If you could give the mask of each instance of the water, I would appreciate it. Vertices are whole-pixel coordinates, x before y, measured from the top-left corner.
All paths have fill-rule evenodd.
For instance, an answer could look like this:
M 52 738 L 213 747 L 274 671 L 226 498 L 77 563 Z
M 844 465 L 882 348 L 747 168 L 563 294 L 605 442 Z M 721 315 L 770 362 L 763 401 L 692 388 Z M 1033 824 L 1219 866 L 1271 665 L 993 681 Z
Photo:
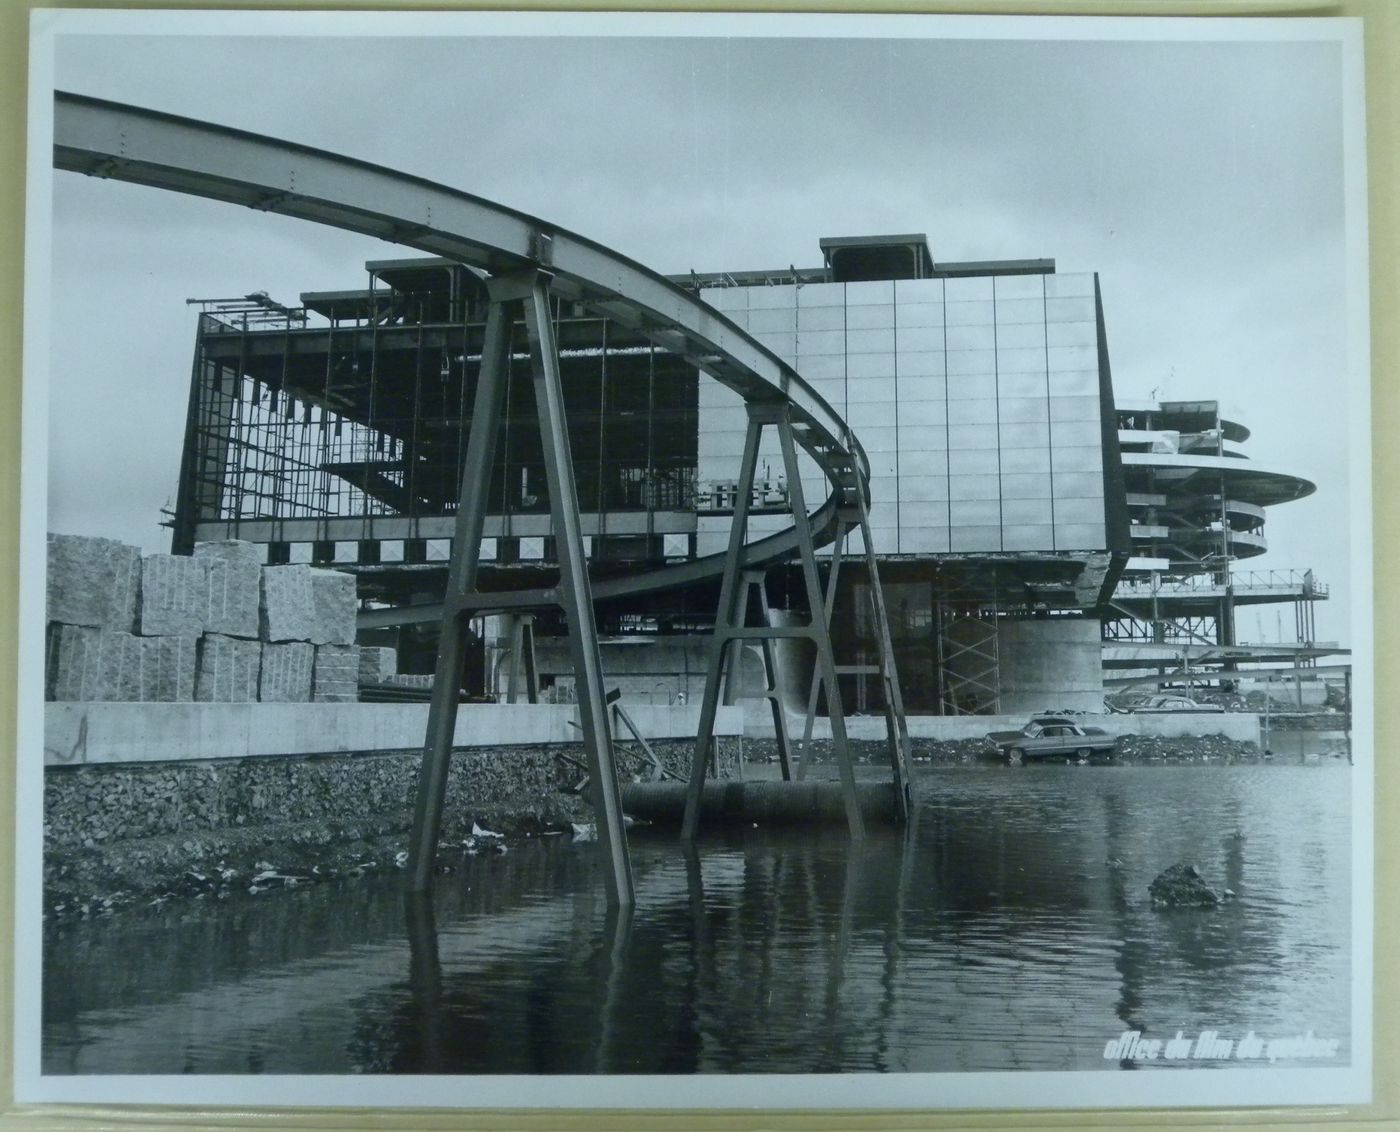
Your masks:
M 1341 759 L 1311 757 L 1251 765 L 966 767 L 928 771 L 920 780 L 925 799 L 910 837 L 881 832 L 853 852 L 840 830 L 795 833 L 753 829 L 707 837 L 689 857 L 668 834 L 632 837 L 638 904 L 630 917 L 607 912 L 592 847 L 552 837 L 461 860 L 458 871 L 440 878 L 430 906 L 406 902 L 401 876 L 377 877 L 51 926 L 45 941 L 43 1059 L 45 1073 L 619 1073 L 1060 1070 L 1115 1068 L 1104 1047 L 1127 1029 L 1164 1039 L 1214 1029 L 1224 1037 L 1315 1035 L 1340 1040 L 1333 1066 L 1349 1058 L 1349 769 Z M 1234 889 L 1237 899 L 1214 910 L 1154 911 L 1146 891 L 1155 874 L 1176 861 L 1195 862 L 1212 885 Z

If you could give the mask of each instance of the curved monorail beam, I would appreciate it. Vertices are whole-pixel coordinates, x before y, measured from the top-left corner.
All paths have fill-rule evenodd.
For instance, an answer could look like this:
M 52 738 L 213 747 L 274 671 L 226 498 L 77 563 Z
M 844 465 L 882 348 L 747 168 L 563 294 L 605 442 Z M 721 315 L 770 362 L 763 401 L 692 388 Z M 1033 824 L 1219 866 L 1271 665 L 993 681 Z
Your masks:
M 408 246 L 492 273 L 536 269 L 549 274 L 551 292 L 639 332 L 661 347 L 682 356 L 750 403 L 785 406 L 791 417 L 795 438 L 820 467 L 833 487 L 829 499 L 812 513 L 813 536 L 824 543 L 835 536 L 838 511 L 857 494 L 868 504 L 869 461 L 845 421 L 789 365 L 704 301 L 655 272 L 599 244 L 507 207 L 400 172 L 302 145 L 128 105 L 58 91 L 55 96 L 54 161 L 57 168 L 216 199 L 316 222 Z M 720 577 L 724 567 L 723 553 L 624 579 L 597 580 L 593 588 L 596 599 L 662 590 Z M 794 527 L 746 545 L 742 565 L 760 567 L 793 557 L 799 547 Z

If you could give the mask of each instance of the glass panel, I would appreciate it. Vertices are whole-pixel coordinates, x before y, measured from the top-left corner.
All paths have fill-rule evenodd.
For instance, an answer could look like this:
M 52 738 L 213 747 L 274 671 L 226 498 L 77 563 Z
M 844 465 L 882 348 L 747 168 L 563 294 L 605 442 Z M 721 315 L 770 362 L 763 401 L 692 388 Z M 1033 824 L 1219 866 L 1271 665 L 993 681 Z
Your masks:
M 844 330 L 845 324 L 844 306 L 821 306 L 819 307 L 800 307 L 797 312 L 796 324 L 799 331 L 810 330 Z
M 850 353 L 847 358 L 847 374 L 850 379 L 873 377 L 893 377 L 896 371 L 896 355 L 892 353 Z
M 1094 276 L 1090 273 L 1080 273 L 1078 274 L 1052 274 L 1044 277 L 1047 300 L 1057 297 L 1078 296 L 1087 296 L 1092 300 L 1094 293 Z
M 1103 549 L 1106 544 L 1103 524 L 1055 524 L 1055 549 L 1060 550 L 1084 549 L 1089 550 Z
M 994 425 L 964 425 L 950 431 L 950 447 L 962 449 L 991 448 L 998 448 L 998 428 Z
M 895 309 L 892 304 L 850 305 L 846 312 L 846 325 L 848 329 L 864 329 L 889 328 L 895 326 Z
M 944 296 L 944 281 L 940 279 L 929 279 L 925 280 L 899 280 L 895 282 L 895 294 L 901 304 L 908 303 L 941 304 Z
M 860 429 L 857 435 L 860 444 L 871 458 L 872 470 L 875 462 L 873 454 L 887 452 L 892 453 L 896 451 L 897 443 L 896 431 L 895 427 L 866 427 Z
M 1061 346 L 1047 348 L 1048 367 L 1052 371 L 1073 371 L 1096 370 L 1098 359 L 1096 346 Z
M 1097 399 L 1099 392 L 1099 377 L 1097 368 L 1082 370 L 1050 373 L 1048 385 L 1051 396 L 1092 396 Z
M 804 378 L 810 381 L 814 379 L 821 380 L 838 379 L 845 380 L 845 354 L 808 354 L 802 352 L 804 336 L 799 334 L 799 353 L 796 367 Z
M 949 524 L 954 529 L 965 526 L 1000 526 L 1000 504 L 996 499 L 977 501 L 961 501 L 955 498 L 949 504 Z
M 1039 299 L 1016 299 L 1012 300 L 998 300 L 995 306 L 995 320 L 998 327 L 1016 324 L 1033 324 L 1037 326 L 1043 326 L 1046 317 L 1045 302 Z
M 1016 349 L 1032 347 L 1043 348 L 1045 344 L 1045 327 L 1040 321 L 1008 323 L 999 318 L 996 327 L 996 344 L 999 349 Z M 997 312 L 1000 316 L 1000 306 Z
M 955 433 L 960 426 L 968 424 L 995 424 L 998 419 L 998 405 L 994 399 L 960 400 L 949 400 L 947 408 L 948 421 Z
M 1055 469 L 1059 471 L 1087 472 L 1102 473 L 1102 451 L 1099 446 L 1065 447 L 1057 445 L 1054 450 L 1053 461 Z
M 770 332 L 753 332 L 755 337 L 765 346 L 791 364 L 797 356 L 797 335 L 793 332 Z
M 1102 477 L 1091 473 L 1069 472 L 1061 472 L 1057 469 L 1052 472 L 1052 486 L 1054 495 L 1057 501 L 1077 497 L 1103 497 L 1103 484 Z
M 845 284 L 847 305 L 892 304 L 894 297 L 893 282 L 887 280 L 851 282 Z
M 901 454 L 899 485 L 899 496 L 901 500 L 916 502 L 946 501 L 948 497 L 948 481 L 946 476 L 938 475 L 911 475 L 905 470 L 912 466 L 905 461 L 905 456 Z
M 1048 523 L 1036 525 L 1014 524 L 1005 524 L 1002 529 L 1002 549 L 1006 551 L 1026 551 L 1049 550 L 1054 547 L 1054 527 Z
M 900 529 L 899 542 L 899 553 L 930 553 L 947 552 L 950 548 L 950 535 L 948 526 L 920 528 L 912 528 L 905 526 Z
M 1048 395 L 1048 386 L 1045 372 L 1033 373 L 1008 373 L 1003 371 L 998 374 L 998 391 L 1001 399 L 1032 398 L 1046 399 Z
M 1052 443 L 1056 447 L 1064 446 L 1073 447 L 1087 447 L 1100 440 L 1101 433 L 1100 424 L 1096 419 L 1089 421 L 1054 421 L 1051 426 Z
M 899 329 L 912 328 L 941 327 L 944 323 L 944 310 L 941 300 L 937 303 L 915 303 L 899 305 L 896 311 L 896 324 Z
M 1049 405 L 1048 400 L 1043 397 L 1012 397 L 1003 395 L 999 401 L 999 420 L 1002 425 L 1037 422 L 1048 421 Z M 1002 440 L 1006 443 L 1006 436 L 1004 431 Z
M 1000 487 L 997 476 L 992 475 L 949 476 L 949 490 L 950 498 L 956 506 L 958 501 L 979 501 L 996 510 L 999 506 Z M 953 522 L 972 522 L 971 518 L 959 520 L 955 512 Z
M 1047 358 L 1044 346 L 1024 348 L 998 348 L 996 356 L 997 371 L 1003 374 L 1032 373 L 1044 374 L 1047 368 Z
M 1002 504 L 1002 520 L 1004 524 L 1050 524 L 1053 519 L 1052 503 L 1046 499 L 1021 500 L 1017 499 L 1003 499 Z M 1045 544 L 1048 548 L 1050 544 L 1048 539 Z
M 1099 398 L 1095 396 L 1072 397 L 1056 396 L 1049 400 L 1050 419 L 1055 421 L 1076 420 L 1080 421 L 1091 420 L 1099 423 Z
M 979 527 L 973 526 L 954 526 L 950 531 L 950 549 L 954 552 L 975 552 L 979 551 L 992 552 L 1002 550 L 1000 525 Z
M 908 326 L 901 324 L 896 331 L 896 345 L 899 352 L 914 351 L 941 351 L 944 347 L 944 331 L 941 326 L 919 327 Z
M 1096 308 L 1092 297 L 1048 298 L 1045 305 L 1045 314 L 1046 322 L 1052 324 L 1076 322 L 1085 322 L 1096 326 L 1097 318 Z
M 895 348 L 894 330 L 892 328 L 856 330 L 848 329 L 846 333 L 846 349 L 849 353 L 868 352 L 893 352 Z
M 1003 422 L 1001 426 L 1001 441 L 1004 448 L 1049 448 L 1051 440 L 1048 423 L 1009 423 Z
M 899 507 L 900 525 L 914 527 L 947 527 L 949 523 L 949 506 L 947 502 L 923 502 L 903 501 Z
M 865 444 L 865 428 L 871 426 L 893 426 L 896 421 L 895 402 L 874 401 L 858 396 L 852 400 L 845 415 L 846 422 L 856 430 L 858 439 Z
M 797 307 L 827 307 L 832 306 L 845 307 L 845 285 L 840 283 L 820 283 L 818 284 L 805 284 L 797 290 Z
M 990 301 L 993 297 L 993 285 L 991 276 L 971 276 L 945 279 L 944 284 L 945 298 L 948 303 L 976 300 L 985 300 Z
M 781 308 L 795 308 L 797 304 L 797 296 L 798 288 L 794 285 L 789 284 L 777 286 L 757 286 L 748 288 L 749 294 L 748 306 L 750 310 Z
M 993 325 L 995 321 L 995 306 L 991 301 L 977 302 L 957 302 L 949 301 L 945 307 L 945 321 L 948 326 Z
M 998 475 L 1001 469 L 999 453 L 996 449 L 983 449 L 969 450 L 955 449 L 948 452 L 948 470 L 950 475 Z
M 1003 499 L 1023 499 L 1050 498 L 1051 482 L 1048 475 L 1040 474 L 1007 474 L 1004 469 L 1001 479 L 1001 492 Z
M 700 297 L 715 309 L 728 314 L 732 317 L 733 312 L 747 309 L 748 303 L 748 288 L 715 287 L 703 289 Z
M 903 429 L 907 428 L 911 430 L 932 425 L 943 425 L 947 418 L 946 401 L 940 400 L 915 401 L 906 399 L 906 388 L 900 384 L 900 398 L 895 416 L 896 422 Z
M 892 375 L 885 377 L 865 377 L 858 381 L 853 378 L 848 382 L 848 397 L 851 402 L 858 400 L 889 402 L 895 402 L 896 382 Z
M 950 350 L 946 355 L 947 374 L 951 375 L 990 374 L 995 373 L 995 351 L 990 349 L 983 350 Z
M 948 397 L 950 401 L 958 399 L 995 399 L 997 394 L 997 379 L 993 373 L 952 375 L 947 378 Z
M 941 349 L 935 352 L 897 352 L 897 372 L 900 377 L 907 376 L 943 375 L 945 371 L 945 356 Z
M 1097 326 L 1091 322 L 1056 322 L 1047 324 L 1046 331 L 1047 343 L 1050 347 L 1084 345 L 1097 347 Z
M 1003 447 L 1000 452 L 1000 467 L 1004 478 L 1009 474 L 1019 474 L 1038 473 L 1044 475 L 1049 473 L 1051 466 L 1051 455 L 1048 447 L 1017 448 Z M 1057 462 L 1060 454 L 1056 452 Z
M 796 308 L 779 308 L 750 310 L 748 324 L 751 333 L 759 333 L 774 331 L 792 332 L 797 328 Z
M 797 336 L 802 355 L 813 354 L 829 354 L 834 353 L 843 354 L 846 349 L 845 330 L 804 330 Z
M 994 292 L 997 300 L 1012 299 L 1042 298 L 1044 292 L 1044 275 L 1034 274 L 1035 275 L 1001 276 L 994 278 Z
M 1104 504 L 1102 496 L 1093 498 L 1073 499 L 1060 498 L 1057 494 L 1054 504 L 1054 520 L 1060 524 L 1102 524 L 1104 520 Z

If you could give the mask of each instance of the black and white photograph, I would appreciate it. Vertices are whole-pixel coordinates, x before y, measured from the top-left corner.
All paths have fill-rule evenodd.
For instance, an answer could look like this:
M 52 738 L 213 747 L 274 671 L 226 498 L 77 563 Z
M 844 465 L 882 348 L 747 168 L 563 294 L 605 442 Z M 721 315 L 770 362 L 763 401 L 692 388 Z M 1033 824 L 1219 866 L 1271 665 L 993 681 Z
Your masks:
M 32 19 L 25 268 L 14 1092 L 20 1103 L 784 1110 L 1337 1105 L 1371 1100 L 1374 701 L 1365 131 L 1360 20 L 799 15 L 50 11 Z

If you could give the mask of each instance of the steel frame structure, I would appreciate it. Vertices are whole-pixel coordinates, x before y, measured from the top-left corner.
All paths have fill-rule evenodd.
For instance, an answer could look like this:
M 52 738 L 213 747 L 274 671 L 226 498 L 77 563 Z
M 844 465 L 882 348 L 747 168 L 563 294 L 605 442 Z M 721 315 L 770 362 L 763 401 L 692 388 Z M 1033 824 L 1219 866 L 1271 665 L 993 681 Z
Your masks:
M 485 272 L 491 292 L 486 345 L 462 479 L 447 597 L 439 607 L 415 607 L 412 620 L 441 619 L 443 630 L 413 828 L 411 886 L 426 891 L 434 861 L 455 717 L 467 619 L 473 614 L 562 606 L 569 624 L 582 724 L 593 778 L 610 904 L 629 907 L 635 898 L 614 769 L 592 606 L 593 598 L 655 592 L 718 577 L 723 597 L 715 634 L 752 635 L 732 623 L 741 572 L 797 557 L 801 562 L 814 623 L 802 631 L 817 640 L 827 688 L 838 687 L 814 550 L 834 536 L 842 509 L 869 507 L 869 462 L 847 423 L 788 364 L 686 289 L 595 242 L 501 205 L 406 174 L 305 146 L 122 104 L 59 92 L 54 97 L 54 165 L 59 169 L 196 195 L 315 222 L 403 244 Z M 590 587 L 580 531 L 548 301 L 552 295 L 578 304 L 633 330 L 739 393 L 750 409 L 750 445 L 744 458 L 750 487 L 762 423 L 777 424 L 793 492 L 793 527 L 747 545 L 738 513 L 727 552 Z M 489 423 L 498 420 L 511 312 L 519 306 L 525 315 L 561 570 L 558 586 L 485 595 L 475 591 L 480 541 L 492 446 Z M 686 827 L 693 836 L 717 699 L 727 641 L 715 647 L 695 755 Z M 798 485 L 796 447 L 800 443 L 833 487 L 826 502 L 809 516 Z M 862 827 L 847 753 L 843 774 L 851 832 L 858 837 Z M 838 706 L 831 716 L 839 750 L 845 747 L 844 718 Z M 903 758 L 894 760 L 900 798 L 907 798 L 908 785 Z

